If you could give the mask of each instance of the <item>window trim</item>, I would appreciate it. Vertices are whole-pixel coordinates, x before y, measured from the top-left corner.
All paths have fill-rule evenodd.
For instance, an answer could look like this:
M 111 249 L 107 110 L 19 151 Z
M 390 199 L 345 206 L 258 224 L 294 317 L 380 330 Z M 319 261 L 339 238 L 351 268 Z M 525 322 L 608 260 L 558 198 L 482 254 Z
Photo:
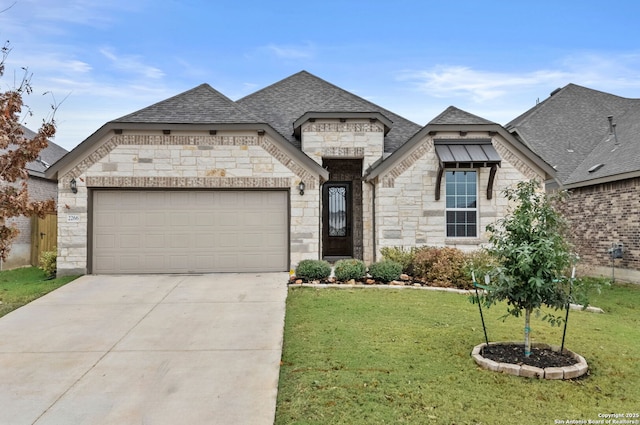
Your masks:
M 444 233 L 445 239 L 466 240 L 477 239 L 479 234 L 479 221 L 480 197 L 479 193 L 480 169 L 472 168 L 446 168 L 443 170 L 445 186 L 444 195 Z M 476 189 L 475 187 L 476 204 L 475 208 L 448 208 L 446 203 L 447 195 L 447 176 L 449 172 L 470 172 L 474 172 L 476 177 L 475 181 Z M 447 226 L 448 228 L 447 213 L 450 211 L 470 211 L 475 210 L 475 236 L 454 236 L 456 235 L 449 236 Z

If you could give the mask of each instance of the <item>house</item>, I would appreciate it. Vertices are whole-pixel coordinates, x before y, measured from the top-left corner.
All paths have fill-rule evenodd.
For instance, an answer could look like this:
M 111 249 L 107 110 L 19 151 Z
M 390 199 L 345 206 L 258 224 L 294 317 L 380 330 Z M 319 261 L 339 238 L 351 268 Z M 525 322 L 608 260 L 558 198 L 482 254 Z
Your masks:
M 614 272 L 616 277 L 640 282 L 640 99 L 624 98 L 572 84 L 552 92 L 550 97 L 507 124 L 506 128 L 511 134 L 537 153 L 556 170 L 557 182 L 561 188 L 569 190 L 571 195 L 564 211 L 571 223 L 572 237 L 583 264 L 590 267 L 590 271 L 610 276 Z M 621 243 L 623 248 L 621 259 L 612 259 L 609 250 Z M 557 190 L 556 184 L 550 184 L 548 190 Z M 612 271 L 612 260 L 616 269 Z
M 30 199 L 36 201 L 43 201 L 49 199 L 57 199 L 57 181 L 49 179 L 45 177 L 45 172 L 50 165 L 53 164 L 67 153 L 65 149 L 50 141 L 49 142 L 47 148 L 42 150 L 38 159 L 25 165 L 29 175 L 27 184 Z M 0 269 L 9 269 L 31 265 L 37 265 L 32 263 L 32 241 L 31 237 L 33 221 L 32 217 L 15 217 L 7 220 L 8 224 L 14 223 L 19 230 L 19 234 L 12 244 L 7 260 L 3 262 L 0 260 Z M 29 139 L 35 137 L 36 133 L 22 125 L 23 135 Z
M 380 248 L 387 246 L 452 246 L 471 251 L 487 241 L 484 226 L 503 216 L 507 205 L 499 191 L 524 179 L 551 180 L 555 171 L 502 126 L 451 106 L 423 127 L 309 73 L 304 70 L 234 102 L 206 84 L 107 123 L 47 171 L 47 176 L 59 180 L 59 240 L 58 273 L 174 273 L 287 271 L 303 259 L 354 257 L 369 263 L 380 259 Z

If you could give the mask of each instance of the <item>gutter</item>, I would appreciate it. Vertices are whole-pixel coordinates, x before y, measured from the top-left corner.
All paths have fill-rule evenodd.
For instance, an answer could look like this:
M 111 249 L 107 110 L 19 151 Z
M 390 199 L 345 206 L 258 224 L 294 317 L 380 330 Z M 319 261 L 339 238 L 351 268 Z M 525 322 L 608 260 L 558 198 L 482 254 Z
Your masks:
M 377 260 L 377 255 L 376 232 L 377 229 L 376 224 L 376 185 L 372 180 L 366 181 L 371 185 L 372 189 L 372 236 L 373 258 L 374 264 Z

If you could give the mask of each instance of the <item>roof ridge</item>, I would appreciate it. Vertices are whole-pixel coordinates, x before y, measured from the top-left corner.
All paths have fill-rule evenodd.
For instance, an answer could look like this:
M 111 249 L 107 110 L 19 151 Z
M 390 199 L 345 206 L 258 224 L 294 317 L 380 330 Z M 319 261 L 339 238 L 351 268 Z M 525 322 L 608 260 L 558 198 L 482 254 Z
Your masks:
M 431 125 L 438 124 L 442 125 L 451 124 L 457 125 L 461 122 L 446 122 L 444 118 L 450 115 L 459 114 L 461 113 L 462 117 L 458 117 L 458 120 L 462 119 L 470 118 L 470 121 L 466 124 L 475 124 L 488 125 L 499 124 L 494 122 L 451 105 L 438 115 L 430 121 L 427 125 Z M 439 121 L 445 121 L 445 122 L 437 122 Z
M 506 124 L 505 127 L 509 132 L 513 128 L 519 125 L 526 119 L 531 117 L 535 115 L 552 99 L 556 96 L 565 91 L 571 86 L 575 86 L 580 87 L 572 83 L 570 83 L 559 89 L 560 90 L 556 89 L 550 93 L 549 97 L 540 102 L 536 103 L 535 105 L 513 119 Z
M 111 121 L 113 123 L 148 121 L 152 122 L 163 121 L 167 123 L 220 122 L 246 122 L 265 123 L 254 113 L 231 99 L 205 82 L 197 86 Z

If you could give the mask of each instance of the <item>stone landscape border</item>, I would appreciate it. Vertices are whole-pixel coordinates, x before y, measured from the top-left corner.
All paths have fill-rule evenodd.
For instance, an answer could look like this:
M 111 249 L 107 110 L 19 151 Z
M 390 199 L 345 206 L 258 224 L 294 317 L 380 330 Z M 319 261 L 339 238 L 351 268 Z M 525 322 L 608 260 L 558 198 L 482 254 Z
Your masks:
M 488 370 L 519 376 L 531 378 L 555 380 L 564 380 L 577 378 L 587 373 L 588 369 L 588 365 L 585 358 L 565 348 L 562 353 L 568 355 L 576 360 L 576 364 L 562 367 L 554 367 L 540 368 L 532 366 L 507 363 L 502 363 L 491 360 L 482 356 L 481 351 L 487 344 L 483 343 L 474 347 L 471 354 L 475 362 L 481 367 Z M 541 343 L 533 343 L 531 347 L 542 349 L 550 349 L 556 352 L 560 352 L 560 347 Z M 488 345 L 518 345 L 523 346 L 522 342 L 492 342 Z

